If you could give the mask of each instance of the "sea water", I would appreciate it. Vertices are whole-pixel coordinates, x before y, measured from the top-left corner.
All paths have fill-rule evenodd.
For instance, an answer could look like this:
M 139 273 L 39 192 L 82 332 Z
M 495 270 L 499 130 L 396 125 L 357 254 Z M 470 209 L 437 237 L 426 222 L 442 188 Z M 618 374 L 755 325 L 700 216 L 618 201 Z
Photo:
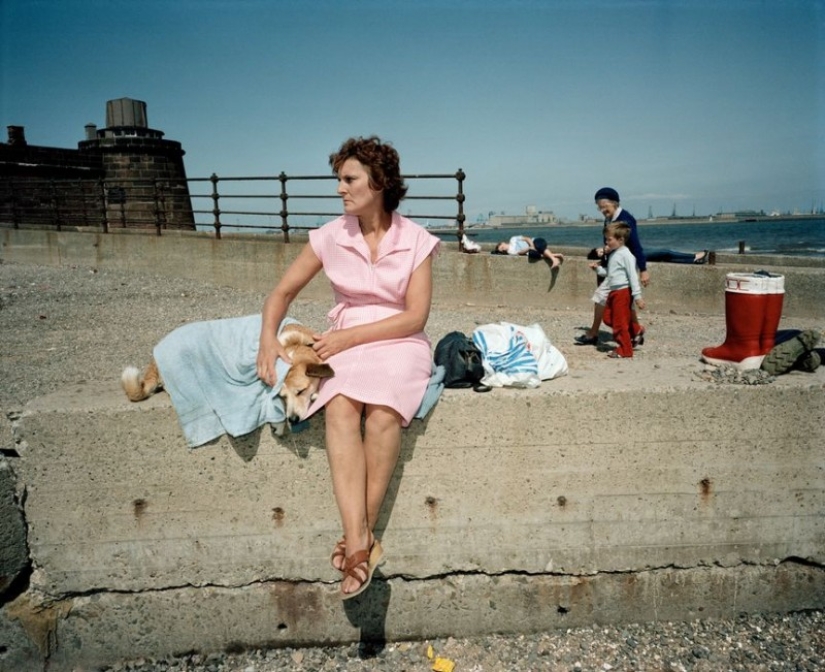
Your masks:
M 777 254 L 798 256 L 825 257 L 825 217 L 819 218 L 779 218 L 753 222 L 669 223 L 653 223 L 639 222 L 638 231 L 643 248 L 662 248 L 685 252 L 695 252 L 708 249 L 720 252 L 739 252 L 740 242 L 744 242 L 745 251 L 754 254 Z M 568 225 L 533 227 L 471 227 L 466 229 L 472 240 L 481 243 L 493 243 L 517 235 L 546 238 L 550 247 L 578 247 L 591 248 L 601 244 L 601 224 L 587 225 Z M 443 240 L 455 241 L 455 232 L 438 232 Z

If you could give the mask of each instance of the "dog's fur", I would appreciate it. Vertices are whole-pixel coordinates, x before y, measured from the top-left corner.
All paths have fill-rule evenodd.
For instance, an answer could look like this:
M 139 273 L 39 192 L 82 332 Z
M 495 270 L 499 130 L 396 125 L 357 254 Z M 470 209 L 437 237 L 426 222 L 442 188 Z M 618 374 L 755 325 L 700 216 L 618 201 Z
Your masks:
M 321 379 L 334 376 L 334 371 L 328 364 L 324 363 L 311 346 L 314 342 L 312 329 L 296 324 L 289 324 L 282 329 L 279 339 L 293 363 L 286 375 L 279 394 L 284 402 L 287 419 L 293 423 L 304 418 L 311 402 L 316 398 Z
M 149 363 L 142 373 L 137 367 L 131 366 L 126 367 L 123 372 L 121 378 L 121 384 L 127 396 L 131 401 L 136 402 L 144 400 L 155 393 L 163 389 L 163 383 L 154 358 L 151 358 Z
M 292 423 L 297 422 L 304 418 L 311 402 L 316 398 L 321 379 L 334 376 L 334 371 L 328 364 L 324 363 L 311 346 L 313 342 L 312 330 L 302 325 L 290 324 L 283 328 L 278 338 L 293 362 L 286 375 L 279 394 L 284 402 L 286 417 Z M 163 389 L 163 382 L 155 360 L 152 358 L 142 373 L 138 368 L 131 366 L 125 368 L 121 377 L 121 383 L 127 397 L 134 402 L 141 401 Z

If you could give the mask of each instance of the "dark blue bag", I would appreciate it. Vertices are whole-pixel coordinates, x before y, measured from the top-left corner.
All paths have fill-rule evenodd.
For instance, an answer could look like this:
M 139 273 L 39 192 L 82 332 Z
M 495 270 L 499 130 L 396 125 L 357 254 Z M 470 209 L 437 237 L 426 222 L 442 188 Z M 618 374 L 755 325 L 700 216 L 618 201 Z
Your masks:
M 491 387 L 484 385 L 480 382 L 484 375 L 481 352 L 471 339 L 462 332 L 456 331 L 447 334 L 437 343 L 434 354 L 434 363 L 445 368 L 444 385 L 448 388 L 467 388 L 471 387 L 478 392 L 491 391 Z

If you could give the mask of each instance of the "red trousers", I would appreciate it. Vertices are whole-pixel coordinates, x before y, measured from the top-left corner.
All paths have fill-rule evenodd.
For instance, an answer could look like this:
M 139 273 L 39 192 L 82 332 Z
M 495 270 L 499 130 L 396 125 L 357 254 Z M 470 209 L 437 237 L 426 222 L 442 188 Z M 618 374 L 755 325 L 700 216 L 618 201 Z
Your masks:
M 606 303 L 603 322 L 612 328 L 613 338 L 618 343 L 617 352 L 621 357 L 628 358 L 633 357 L 632 339 L 642 331 L 641 324 L 632 322 L 632 314 L 633 298 L 629 288 L 610 291 Z

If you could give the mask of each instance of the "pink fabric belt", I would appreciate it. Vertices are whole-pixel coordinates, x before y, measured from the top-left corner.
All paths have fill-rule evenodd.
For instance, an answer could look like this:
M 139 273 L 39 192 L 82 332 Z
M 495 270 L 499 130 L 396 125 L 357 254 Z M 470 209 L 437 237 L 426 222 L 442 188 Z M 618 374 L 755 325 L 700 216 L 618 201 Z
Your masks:
M 387 303 L 353 304 L 342 300 L 326 316 L 333 329 L 340 329 L 350 326 L 372 322 L 403 312 L 404 308 L 403 304 Z

